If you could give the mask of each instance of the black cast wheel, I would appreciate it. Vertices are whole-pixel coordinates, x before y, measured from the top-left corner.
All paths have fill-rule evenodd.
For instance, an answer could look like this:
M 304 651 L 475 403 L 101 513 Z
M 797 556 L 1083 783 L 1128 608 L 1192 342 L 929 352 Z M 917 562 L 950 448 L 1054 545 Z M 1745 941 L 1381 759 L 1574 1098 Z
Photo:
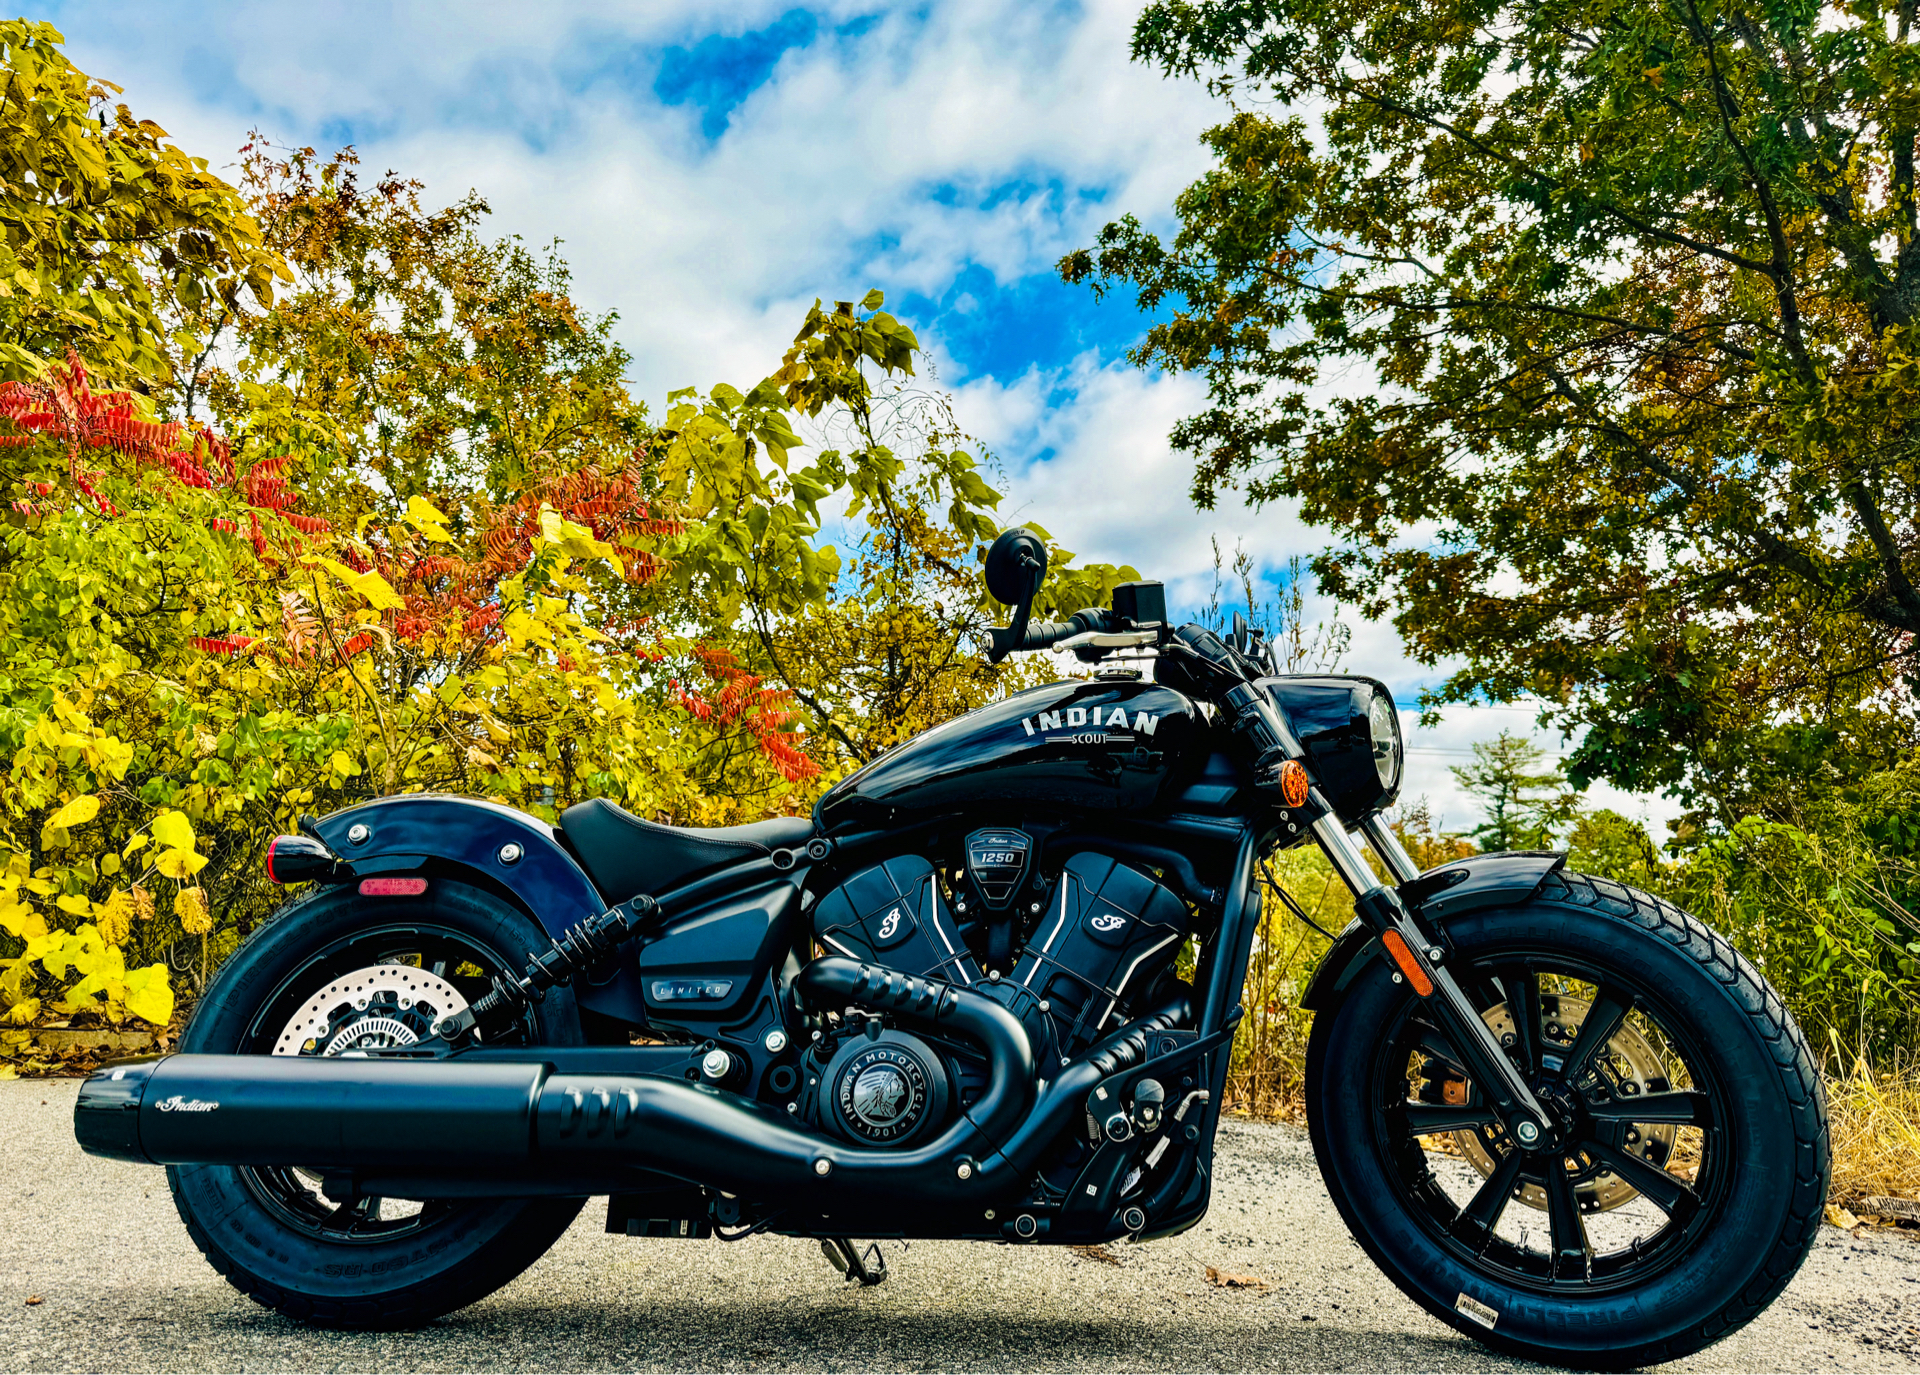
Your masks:
M 1354 977 L 1341 1004 L 1317 1017 L 1309 1045 L 1308 1112 L 1313 1141 L 1327 1186 L 1356 1237 L 1405 1293 L 1465 1334 L 1537 1359 L 1617 1368 L 1674 1359 L 1713 1342 L 1755 1316 L 1789 1281 L 1815 1237 L 1829 1173 L 1825 1105 L 1805 1040 L 1764 978 L 1704 926 L 1667 904 L 1609 882 L 1558 874 L 1526 906 L 1466 914 L 1447 923 L 1455 975 L 1555 1121 L 1546 1137 L 1523 1145 L 1501 1129 L 1440 1022 L 1384 962 L 1372 961 Z
M 172 1166 L 167 1171 L 177 1208 L 204 1255 L 234 1286 L 268 1308 L 327 1326 L 361 1328 L 411 1327 L 466 1305 L 508 1282 L 551 1247 L 581 1209 L 585 1200 L 412 1200 L 329 1197 L 319 1175 L 291 1162 L 280 1167 Z M 424 1038 L 434 1019 L 465 1007 L 546 940 L 534 922 L 490 893 L 438 880 L 418 896 L 363 898 L 350 888 L 324 889 L 293 903 L 252 935 L 222 968 L 197 1006 L 179 1049 L 199 1053 L 330 1055 L 405 1045 Z M 583 1037 L 571 990 L 560 988 L 530 1010 L 513 1037 L 527 1045 L 578 1044 Z

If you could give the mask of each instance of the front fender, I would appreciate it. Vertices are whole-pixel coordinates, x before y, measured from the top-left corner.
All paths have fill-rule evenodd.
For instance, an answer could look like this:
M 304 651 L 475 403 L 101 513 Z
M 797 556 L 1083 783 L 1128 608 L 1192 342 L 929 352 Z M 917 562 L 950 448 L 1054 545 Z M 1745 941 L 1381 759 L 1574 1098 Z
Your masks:
M 351 865 L 356 875 L 403 873 L 432 867 L 464 869 L 488 887 L 499 889 L 557 938 L 579 920 L 598 915 L 606 906 L 579 865 L 561 845 L 552 826 L 528 814 L 494 803 L 452 795 L 412 794 L 383 798 L 331 814 L 317 822 L 318 834 L 335 854 Z M 519 857 L 510 863 L 501 860 L 502 848 L 510 844 L 519 846 Z M 350 837 L 357 826 L 366 830 L 357 842 Z
M 1535 896 L 1547 877 L 1565 865 L 1565 852 L 1512 851 L 1481 854 L 1440 865 L 1399 886 L 1398 893 L 1421 924 L 1437 923 L 1466 912 L 1521 903 Z M 1341 932 L 1318 965 L 1300 1004 L 1309 1010 L 1321 1011 L 1338 1001 L 1348 983 L 1377 945 L 1376 937 L 1356 918 Z

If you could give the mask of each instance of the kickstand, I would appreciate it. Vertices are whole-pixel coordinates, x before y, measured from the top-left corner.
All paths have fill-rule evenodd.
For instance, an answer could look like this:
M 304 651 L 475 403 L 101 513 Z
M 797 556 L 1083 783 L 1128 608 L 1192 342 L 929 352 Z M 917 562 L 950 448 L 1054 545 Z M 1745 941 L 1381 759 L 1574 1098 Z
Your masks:
M 831 1265 L 842 1274 L 848 1282 L 857 1282 L 864 1286 L 878 1285 L 888 1278 L 888 1269 L 878 1243 L 868 1243 L 863 1252 L 852 1238 L 828 1238 L 821 1241 L 821 1251 Z

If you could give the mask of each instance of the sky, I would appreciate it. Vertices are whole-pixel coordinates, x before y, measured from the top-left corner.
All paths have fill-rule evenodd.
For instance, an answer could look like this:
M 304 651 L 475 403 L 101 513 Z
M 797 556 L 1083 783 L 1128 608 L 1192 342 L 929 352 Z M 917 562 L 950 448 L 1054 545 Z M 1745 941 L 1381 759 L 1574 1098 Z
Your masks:
M 1212 586 L 1211 538 L 1251 553 L 1269 590 L 1288 564 L 1330 542 L 1284 505 L 1196 512 L 1187 498 L 1191 462 L 1168 446 L 1169 428 L 1203 403 L 1197 378 L 1138 371 L 1122 356 L 1145 326 L 1131 302 L 1059 283 L 1052 264 L 1126 212 L 1165 232 L 1175 195 L 1207 165 L 1197 137 L 1222 111 L 1195 82 L 1166 80 L 1127 57 L 1137 3 L 970 0 L 964 3 L 568 3 L 311 0 L 306 4 L 60 1 L 30 12 L 59 26 L 77 66 L 125 87 L 125 100 L 219 170 L 254 128 L 279 145 L 356 146 L 366 172 L 393 169 L 426 182 L 428 199 L 448 203 L 474 188 L 492 205 L 490 231 L 562 243 L 583 306 L 617 313 L 635 391 L 658 409 L 669 389 L 728 380 L 744 388 L 771 371 L 812 300 L 857 299 L 874 286 L 927 347 L 962 423 L 1003 465 L 1001 520 L 1034 519 L 1083 559 L 1129 564 L 1166 582 L 1174 609 L 1197 610 Z M 1452 707 L 1434 731 L 1402 711 L 1410 749 L 1406 797 L 1424 796 L 1447 826 L 1465 830 L 1480 817 L 1449 774 L 1477 740 L 1534 729 L 1529 709 Z M 1449 668 L 1411 663 L 1394 628 L 1346 612 L 1353 637 L 1345 668 L 1384 679 L 1405 708 Z M 1596 786 L 1589 799 L 1659 825 L 1677 806 Z M 1557 735 L 1533 732 L 1551 755 L 1566 749 Z

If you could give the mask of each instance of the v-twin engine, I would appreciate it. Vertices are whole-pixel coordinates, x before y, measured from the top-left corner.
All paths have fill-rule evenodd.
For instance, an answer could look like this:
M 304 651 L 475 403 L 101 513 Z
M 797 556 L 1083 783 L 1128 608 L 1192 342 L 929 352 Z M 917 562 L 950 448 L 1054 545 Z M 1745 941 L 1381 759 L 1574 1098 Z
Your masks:
M 1040 1066 L 1059 1065 L 1146 1005 L 1188 932 L 1186 905 L 1148 873 L 1101 854 L 1082 852 L 1068 858 L 1047 893 L 1037 875 L 1030 886 L 1005 879 L 1015 859 L 1023 879 L 1031 840 L 1016 830 L 969 836 L 967 871 L 975 911 L 986 914 L 973 930 L 1017 923 L 1022 937 L 1002 970 L 993 954 L 978 956 L 955 909 L 968 903 L 966 895 L 950 902 L 937 866 L 919 855 L 902 856 L 859 872 L 815 905 L 812 929 L 826 949 L 865 962 L 971 988 L 1011 1009 L 1026 1028 Z M 1023 911 L 1010 897 L 1044 892 L 1046 896 Z M 984 854 L 997 863 L 991 867 L 976 863 Z

